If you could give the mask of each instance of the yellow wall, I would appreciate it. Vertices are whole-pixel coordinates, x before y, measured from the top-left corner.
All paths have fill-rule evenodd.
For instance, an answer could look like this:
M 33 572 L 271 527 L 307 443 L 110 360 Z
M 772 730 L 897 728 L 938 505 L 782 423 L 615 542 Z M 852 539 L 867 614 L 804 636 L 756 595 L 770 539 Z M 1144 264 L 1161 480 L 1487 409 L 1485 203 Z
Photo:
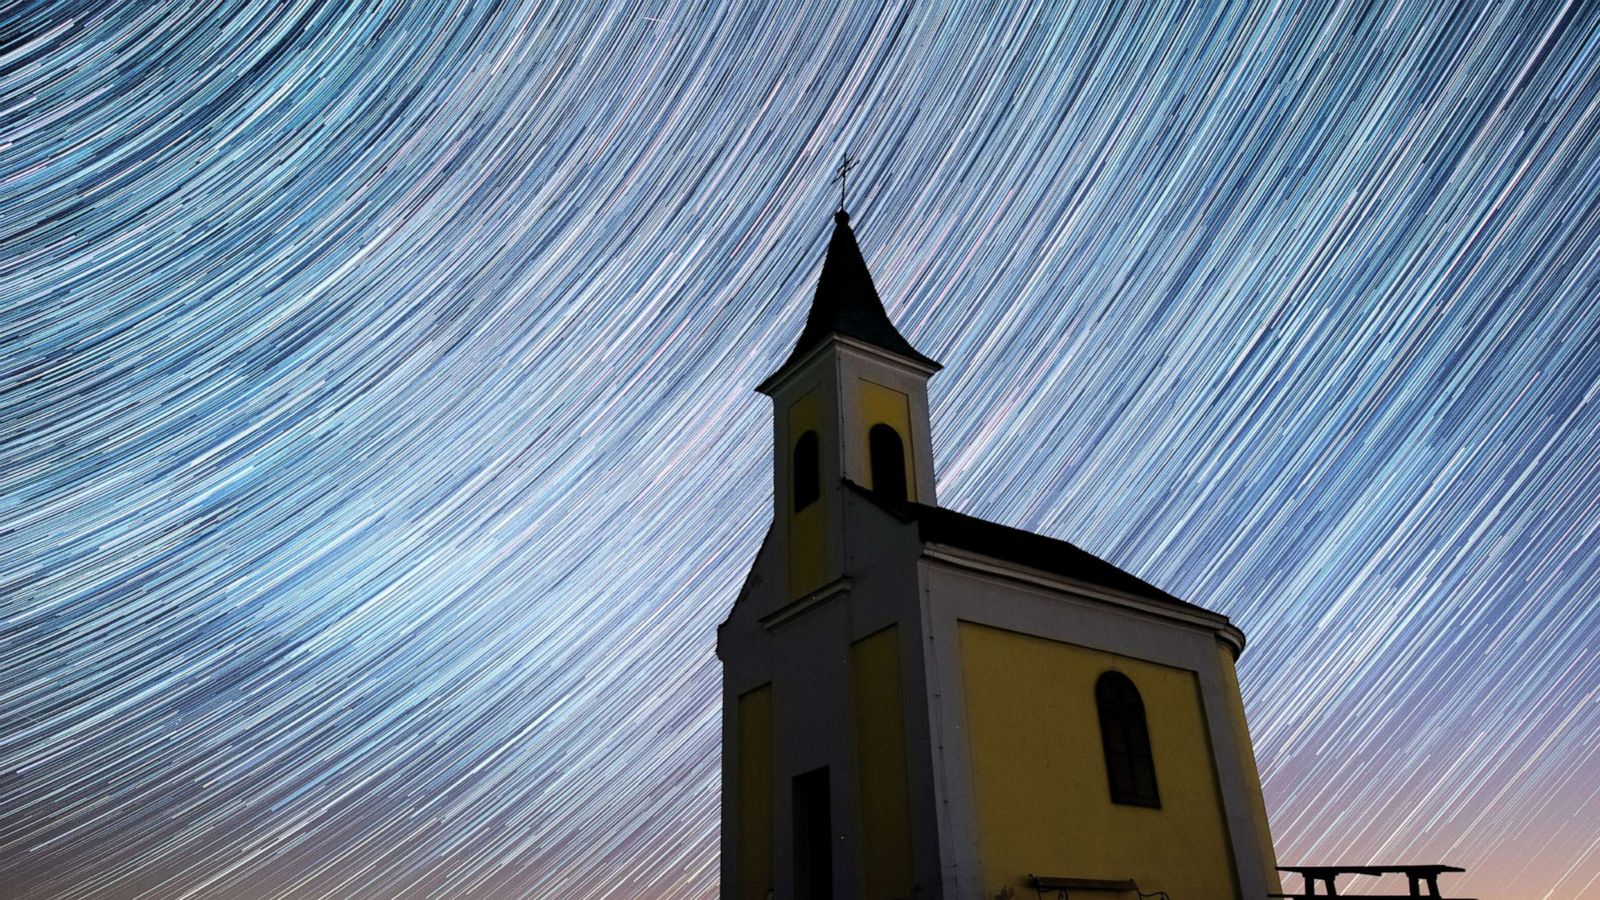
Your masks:
M 857 405 L 859 420 L 856 424 L 859 440 L 855 442 L 857 458 L 856 471 L 862 472 L 867 481 L 866 487 L 872 490 L 869 443 L 866 435 L 873 425 L 882 423 L 891 426 L 898 432 L 903 445 L 908 499 L 917 500 L 917 479 L 910 422 L 909 399 L 906 394 L 861 378 L 857 383 L 859 387 Z
M 1144 892 L 1164 890 L 1176 898 L 1220 898 L 1240 896 L 1195 673 L 1067 644 L 963 622 L 959 627 L 965 701 L 985 895 L 992 896 L 1006 886 L 1023 895 L 1027 875 L 1135 880 Z M 1094 696 L 1096 679 L 1111 668 L 1130 677 L 1140 691 L 1145 707 L 1161 803 L 1159 810 L 1111 803 Z
M 1246 778 L 1246 800 L 1255 821 L 1259 842 L 1255 850 L 1261 856 L 1270 891 L 1282 892 L 1280 877 L 1276 870 L 1275 852 L 1272 845 L 1265 805 L 1242 700 L 1242 693 L 1239 687 L 1232 652 L 1219 642 L 1216 648 L 1224 678 L 1231 723 L 1238 746 L 1244 749 L 1242 761 Z
M 859 770 L 862 897 L 867 900 L 911 897 L 913 877 L 909 828 L 909 807 L 898 637 L 893 625 L 852 644 L 850 657 Z
M 772 781 L 772 692 L 769 684 L 741 695 L 737 702 L 737 771 L 738 807 L 737 858 L 739 862 L 735 895 L 738 900 L 764 900 L 773 886 L 773 857 L 772 834 L 773 812 Z
M 780 452 L 788 455 L 790 474 L 789 483 L 781 487 L 784 497 L 779 501 L 780 513 L 790 515 L 788 546 L 790 598 L 797 597 L 821 587 L 826 574 L 825 517 L 824 509 L 831 492 L 825 483 L 820 498 L 799 512 L 793 511 L 793 457 L 794 443 L 807 430 L 817 432 L 819 443 L 819 464 L 825 462 L 828 451 L 823 435 L 821 401 L 817 391 L 813 390 L 792 404 L 787 413 L 789 446 L 780 448 Z

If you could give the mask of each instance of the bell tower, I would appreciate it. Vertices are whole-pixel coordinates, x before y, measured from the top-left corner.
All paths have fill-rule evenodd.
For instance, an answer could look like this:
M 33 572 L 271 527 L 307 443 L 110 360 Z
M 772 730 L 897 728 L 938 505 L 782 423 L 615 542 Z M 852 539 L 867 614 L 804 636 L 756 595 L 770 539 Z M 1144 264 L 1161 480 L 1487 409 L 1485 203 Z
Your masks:
M 774 520 L 738 602 L 718 633 L 718 652 L 724 664 L 723 896 L 743 900 L 818 900 L 938 896 L 940 879 L 930 756 L 909 748 L 928 746 L 929 736 L 923 678 L 912 676 L 920 663 L 914 535 L 897 534 L 900 552 L 886 556 L 872 525 L 882 525 L 876 502 L 908 508 L 936 501 L 926 382 L 941 367 L 906 341 L 886 315 L 845 210 L 838 211 L 805 326 L 788 359 L 756 389 L 773 399 Z
M 834 217 L 834 228 L 805 328 L 789 358 L 756 389 L 772 398 L 774 411 L 774 534 L 788 550 L 787 584 L 792 597 L 820 587 L 844 573 L 843 548 L 835 538 L 842 534 L 840 493 L 848 482 L 894 500 L 936 504 L 926 381 L 942 367 L 913 347 L 888 320 L 846 213 L 842 208 Z

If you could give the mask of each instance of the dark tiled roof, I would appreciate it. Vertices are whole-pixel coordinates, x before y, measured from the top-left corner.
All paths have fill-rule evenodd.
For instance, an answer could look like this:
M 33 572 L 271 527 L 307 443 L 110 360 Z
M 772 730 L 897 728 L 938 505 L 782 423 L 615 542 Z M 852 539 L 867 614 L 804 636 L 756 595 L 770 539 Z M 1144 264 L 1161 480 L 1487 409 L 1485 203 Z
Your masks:
M 917 351 L 898 331 L 883 308 L 846 213 L 842 210 L 835 214 L 835 226 L 804 330 L 783 368 L 794 363 L 834 333 L 854 338 L 928 366 L 938 368 L 939 364 Z
M 946 544 L 998 560 L 1005 561 L 1182 608 L 1214 615 L 1208 610 L 1182 600 L 1122 569 L 1068 542 L 981 519 L 944 508 L 906 501 L 898 502 L 889 500 L 847 480 L 850 486 L 877 505 L 906 520 L 916 521 L 923 542 Z

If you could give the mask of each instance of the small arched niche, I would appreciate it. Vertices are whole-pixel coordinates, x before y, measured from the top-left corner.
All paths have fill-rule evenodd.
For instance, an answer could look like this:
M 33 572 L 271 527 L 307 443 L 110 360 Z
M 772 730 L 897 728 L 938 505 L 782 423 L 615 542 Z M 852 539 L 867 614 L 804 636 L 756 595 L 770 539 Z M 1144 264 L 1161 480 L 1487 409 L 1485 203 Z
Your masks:
M 794 445 L 791 470 L 792 508 L 794 512 L 798 512 L 816 501 L 820 495 L 820 473 L 819 442 L 816 432 L 808 430 L 799 436 Z
M 868 437 L 872 486 L 873 491 L 887 499 L 895 501 L 905 501 L 908 497 L 908 486 L 903 441 L 899 433 L 891 426 L 879 422 L 870 428 Z

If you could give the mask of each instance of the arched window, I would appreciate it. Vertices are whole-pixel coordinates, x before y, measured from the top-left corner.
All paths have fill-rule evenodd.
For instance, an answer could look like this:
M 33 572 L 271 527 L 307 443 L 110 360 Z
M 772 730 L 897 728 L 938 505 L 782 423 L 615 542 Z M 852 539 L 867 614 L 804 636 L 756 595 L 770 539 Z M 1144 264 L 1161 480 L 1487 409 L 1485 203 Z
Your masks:
M 815 431 L 806 431 L 796 440 L 792 460 L 792 481 L 793 511 L 797 512 L 818 499 L 820 494 L 819 449 L 818 439 Z
M 869 447 L 873 491 L 891 500 L 902 501 L 907 500 L 907 484 L 903 442 L 899 434 L 890 426 L 882 423 L 873 425 L 869 431 Z
M 1118 672 L 1105 672 L 1097 681 L 1095 692 L 1098 715 L 1112 801 L 1120 804 L 1159 807 L 1160 803 L 1144 708 L 1141 697 L 1136 687 L 1128 677 Z

